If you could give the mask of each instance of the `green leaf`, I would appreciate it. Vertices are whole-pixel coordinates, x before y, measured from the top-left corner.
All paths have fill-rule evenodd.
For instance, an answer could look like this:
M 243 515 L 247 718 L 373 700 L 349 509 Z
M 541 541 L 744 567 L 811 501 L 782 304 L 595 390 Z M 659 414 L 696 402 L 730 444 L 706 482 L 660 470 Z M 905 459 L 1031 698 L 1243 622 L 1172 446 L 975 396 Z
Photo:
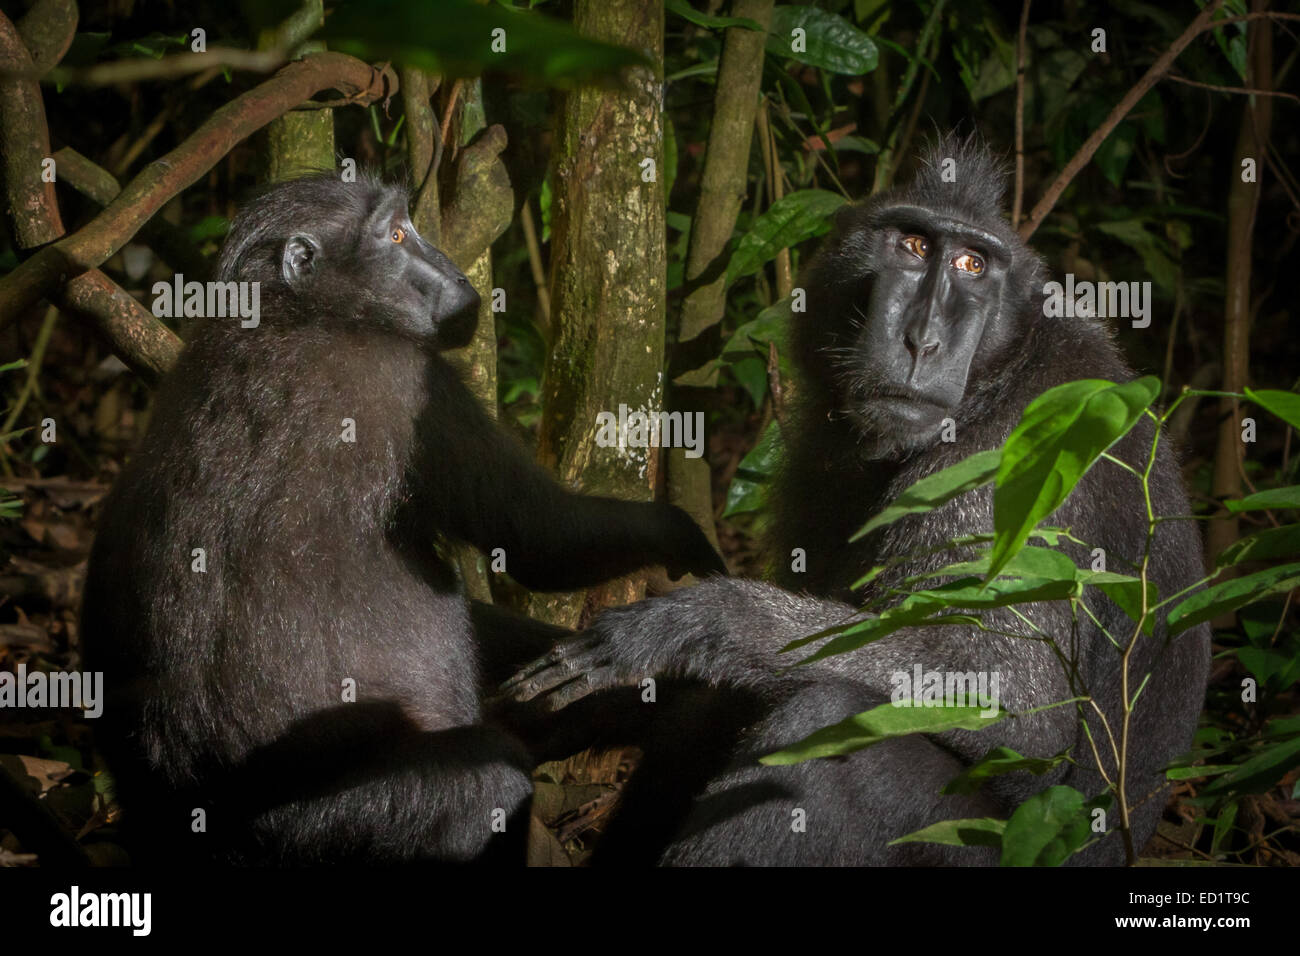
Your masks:
M 998 470 L 1002 452 L 996 449 L 978 452 L 953 465 L 920 480 L 908 488 L 892 503 L 871 519 L 853 535 L 850 541 L 856 541 L 875 530 L 891 523 L 908 514 L 927 512 L 993 479 Z
M 1161 289 L 1170 292 L 1174 291 L 1179 275 L 1179 268 L 1164 250 L 1159 238 L 1145 228 L 1143 220 L 1138 218 L 1099 223 L 1098 230 L 1112 236 L 1129 246 L 1140 255 L 1143 261 L 1143 269 Z M 1123 168 L 1131 157 L 1133 135 L 1121 155 L 1109 156 L 1109 162 L 1118 164 L 1107 173 L 1122 177 Z M 1121 124 L 1120 130 L 1135 133 L 1129 124 Z M 1121 144 L 1125 141 L 1121 138 L 1113 141 Z M 1099 150 L 1099 163 L 1103 151 Z M 1121 183 L 1112 179 L 1118 187 Z
M 1262 390 L 1256 391 L 1245 387 L 1244 392 L 1246 396 L 1259 405 L 1286 422 L 1292 427 L 1300 431 L 1300 396 L 1293 392 L 1280 390 Z
M 759 409 L 769 389 L 769 382 L 766 362 L 757 356 L 751 355 L 729 364 L 729 370 L 750 397 L 755 409 Z
M 777 57 L 796 60 L 834 73 L 860 75 L 872 72 L 878 64 L 878 50 L 871 38 L 842 17 L 813 6 L 783 5 L 774 8 L 771 29 L 767 42 L 767 51 Z M 795 52 L 793 31 L 797 28 L 804 29 L 805 50 Z
M 914 592 L 897 606 L 874 618 L 869 618 L 853 623 L 800 663 L 805 664 L 856 649 L 879 639 L 904 627 L 956 622 L 928 618 L 932 615 L 953 607 L 984 610 L 1011 605 L 1068 598 L 1077 594 L 1078 584 L 1071 580 L 1051 580 L 1035 578 L 998 578 L 990 582 L 982 582 L 977 578 L 963 578 L 932 589 Z M 787 650 L 821 636 L 791 642 Z
M 721 353 L 724 361 L 734 361 L 738 358 L 757 354 L 766 359 L 768 352 L 768 342 L 776 342 L 779 354 L 786 352 L 791 315 L 789 296 L 762 310 L 754 319 L 740 325 L 728 340 Z
M 1275 718 L 1268 723 L 1261 735 L 1267 739 L 1289 739 L 1294 736 L 1300 735 L 1300 715 Z
M 985 781 L 995 776 L 1021 771 L 1041 776 L 1049 772 L 1067 759 L 1068 750 L 1049 758 L 1038 758 L 1026 757 L 1006 746 L 1000 746 L 991 750 L 982 758 L 948 783 L 940 792 L 947 795 L 976 793 Z
M 1232 773 L 1219 777 L 1201 790 L 1201 795 L 1206 797 L 1219 796 L 1229 793 L 1263 793 L 1279 783 L 1292 769 L 1300 765 L 1300 737 L 1265 746 L 1260 752 L 1243 763 Z
M 1093 157 L 1093 162 L 1116 188 L 1122 186 L 1125 172 L 1132 157 L 1137 136 L 1137 129 L 1132 122 L 1120 122 L 1100 145 Z
M 928 707 L 919 705 L 906 707 L 886 703 L 815 732 L 792 746 L 760 758 L 760 763 L 767 765 L 792 765 L 816 758 L 845 755 L 868 747 L 887 739 L 918 733 L 930 734 L 959 729 L 977 731 L 1000 721 L 1008 715 L 1001 711 L 994 717 L 981 716 L 982 708 L 976 706 Z
M 1291 524 L 1265 530 L 1242 538 L 1227 547 L 1216 560 L 1216 569 L 1246 561 L 1267 560 L 1300 553 L 1300 524 Z
M 1094 585 L 1111 599 L 1134 623 L 1142 619 L 1142 632 L 1148 636 L 1154 635 L 1155 615 L 1149 612 L 1142 618 L 1142 590 L 1140 578 L 1107 572 L 1097 574 L 1095 579 L 1089 580 L 1085 578 L 1085 583 Z M 1158 602 L 1158 590 L 1155 582 L 1148 580 L 1146 589 L 1147 599 L 1146 607 L 1151 610 Z
M 1223 503 L 1231 513 L 1259 510 L 1300 508 L 1300 486 L 1293 485 L 1257 492 L 1239 500 L 1228 500 Z
M 891 841 L 889 845 L 917 842 L 956 846 L 1000 846 L 1006 821 L 990 818 L 970 818 L 964 819 L 943 821 L 928 826 Z
M 1230 765 L 1203 765 L 1171 768 L 1166 773 L 1167 779 L 1176 781 L 1181 780 L 1209 778 L 1233 771 L 1237 766 L 1229 764 Z
M 1236 650 L 1236 655 L 1243 665 L 1262 682 L 1274 682 L 1276 686 L 1283 689 L 1292 687 L 1300 678 L 1300 655 L 1279 652 L 1270 648 L 1243 647 Z
M 1002 576 L 1033 577 L 1057 581 L 1075 582 L 1082 573 L 1068 556 L 1058 550 L 1036 546 L 1024 546 L 999 572 Z M 927 573 L 924 577 L 986 575 L 992 557 L 987 552 L 972 560 L 955 563 Z
M 739 27 L 759 32 L 765 32 L 764 27 L 759 22 L 749 18 L 716 16 L 697 11 L 688 4 L 687 0 L 665 0 L 665 8 L 667 12 L 681 17 L 694 24 L 710 29 L 720 29 L 732 27 Z
M 1211 844 L 1211 853 L 1218 853 L 1224 842 L 1230 835 L 1234 825 L 1239 806 L 1236 802 L 1232 801 L 1225 806 L 1215 820 Z
M 1104 451 L 1128 432 L 1159 392 L 1160 380 L 1149 376 L 1122 385 L 1095 379 L 1072 382 L 1052 388 L 1030 403 L 1004 446 L 994 494 L 994 528 L 996 535 L 989 577 L 997 573 L 1023 545 L 1031 529 L 1062 504 L 1080 479 Z
M 1168 614 L 1169 635 L 1173 636 L 1223 613 L 1255 602 L 1273 594 L 1283 594 L 1300 585 L 1300 562 L 1265 569 L 1255 573 L 1223 581 L 1193 595 L 1173 608 Z
M 370 0 L 336 5 L 319 34 L 334 49 L 370 61 L 391 60 L 450 76 L 477 76 L 488 70 L 506 71 L 538 83 L 566 87 L 600 79 L 615 79 L 625 66 L 650 65 L 641 52 L 583 37 L 569 23 L 533 12 L 513 11 L 465 0 L 440 0 L 437 16 L 431 16 L 427 4 L 410 0 Z M 505 52 L 493 51 L 493 30 L 504 30 Z
M 1104 798 L 1088 802 L 1083 794 L 1071 787 L 1060 785 L 1051 787 L 1031 797 L 1019 806 L 1007 822 L 1003 835 L 1001 864 L 1005 866 L 1058 866 L 1085 845 L 1093 837 L 1091 812 Z
M 775 473 L 784 449 L 778 424 L 774 419 L 756 445 L 742 460 L 728 490 L 725 517 L 762 508 L 766 503 L 768 486 Z
M 809 189 L 794 192 L 778 200 L 756 219 L 751 229 L 739 242 L 727 268 L 727 283 L 757 272 L 783 249 L 828 232 L 831 226 L 831 217 L 846 201 L 842 195 L 823 190 Z
M 218 240 L 224 237 L 229 230 L 229 220 L 221 216 L 207 216 L 189 227 L 187 231 L 191 241 L 197 244 L 210 240 Z

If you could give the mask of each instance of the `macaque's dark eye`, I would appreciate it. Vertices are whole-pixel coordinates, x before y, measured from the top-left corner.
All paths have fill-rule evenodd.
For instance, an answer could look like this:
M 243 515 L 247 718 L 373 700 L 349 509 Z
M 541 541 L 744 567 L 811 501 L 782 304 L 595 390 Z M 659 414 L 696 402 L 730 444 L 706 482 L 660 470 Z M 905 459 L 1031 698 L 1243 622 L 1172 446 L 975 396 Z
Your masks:
M 901 238 L 900 245 L 907 251 L 918 258 L 923 259 L 927 257 L 929 252 L 929 246 L 928 242 L 924 237 L 917 235 L 906 235 Z
M 980 257 L 971 253 L 961 253 L 953 260 L 953 264 L 958 270 L 966 272 L 972 275 L 981 275 L 985 269 L 985 261 Z
M 390 238 L 395 243 L 403 243 L 406 233 L 400 226 L 393 229 Z

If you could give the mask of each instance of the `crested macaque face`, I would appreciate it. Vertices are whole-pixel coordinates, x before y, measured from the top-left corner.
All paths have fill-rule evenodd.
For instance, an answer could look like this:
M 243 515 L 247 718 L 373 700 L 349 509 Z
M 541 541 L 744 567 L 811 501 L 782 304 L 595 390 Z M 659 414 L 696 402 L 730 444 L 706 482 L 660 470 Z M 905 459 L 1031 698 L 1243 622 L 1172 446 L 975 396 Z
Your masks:
M 967 391 L 972 364 L 991 323 L 998 319 L 1011 258 L 1003 242 L 986 230 L 953 217 L 914 206 L 888 206 L 871 216 L 864 228 L 871 230 L 867 265 L 870 272 L 864 299 L 855 305 L 855 312 L 865 313 L 840 361 L 843 411 L 864 435 L 893 434 L 904 448 L 916 447 L 934 438 L 946 418 L 954 416 Z
M 268 207 L 261 222 L 224 252 L 218 271 L 222 280 L 260 281 L 264 292 L 278 288 L 291 294 L 305 313 L 314 308 L 323 316 L 371 323 L 418 339 L 438 350 L 464 346 L 474 337 L 480 298 L 463 273 L 440 251 L 422 237 L 411 222 L 405 192 L 374 182 L 343 183 L 332 180 L 300 183 L 294 193 L 310 193 L 310 202 L 300 202 L 294 217 L 276 214 L 275 203 L 289 200 L 274 191 L 261 201 Z
M 1025 328 L 1026 296 L 1009 296 L 1008 288 L 1026 288 L 1025 280 L 1010 281 L 1014 273 L 1032 273 L 1038 262 L 1000 218 L 993 227 L 974 223 L 975 216 L 962 209 L 920 205 L 905 198 L 872 202 L 845 210 L 837 219 L 837 235 L 814 276 L 821 289 L 812 305 L 805 358 L 829 385 L 832 414 L 844 419 L 858 436 L 863 454 L 870 459 L 899 458 L 935 442 L 948 418 L 958 423 L 983 383 L 996 382 L 1007 350 Z

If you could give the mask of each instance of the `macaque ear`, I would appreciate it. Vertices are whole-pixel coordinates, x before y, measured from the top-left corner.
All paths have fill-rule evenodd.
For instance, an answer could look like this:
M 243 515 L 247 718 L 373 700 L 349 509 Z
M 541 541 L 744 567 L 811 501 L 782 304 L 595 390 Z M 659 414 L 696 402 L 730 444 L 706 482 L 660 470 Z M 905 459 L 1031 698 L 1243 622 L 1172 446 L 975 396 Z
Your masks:
M 292 287 L 297 287 L 314 273 L 316 260 L 319 252 L 319 245 L 311 237 L 303 235 L 295 235 L 285 242 L 282 253 L 281 270 L 285 282 Z

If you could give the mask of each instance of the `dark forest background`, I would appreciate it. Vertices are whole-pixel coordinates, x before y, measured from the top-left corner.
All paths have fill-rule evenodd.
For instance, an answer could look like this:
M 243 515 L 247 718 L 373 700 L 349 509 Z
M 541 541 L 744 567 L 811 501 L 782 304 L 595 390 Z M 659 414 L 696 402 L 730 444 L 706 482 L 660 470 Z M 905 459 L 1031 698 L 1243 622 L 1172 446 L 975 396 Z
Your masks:
M 786 302 L 838 206 L 909 178 L 923 144 L 942 130 L 979 134 L 1013 171 L 1007 210 L 1057 278 L 1151 282 L 1155 300 L 1149 328 L 1116 323 L 1116 336 L 1134 369 L 1161 378 L 1166 405 L 1184 390 L 1297 389 L 1300 361 L 1293 286 L 1300 213 L 1298 11 L 1279 2 L 1139 3 L 829 0 L 800 5 L 751 0 L 288 3 L 3 1 L 0 5 L 0 113 L 6 210 L 0 268 L 0 668 L 78 669 L 77 602 L 98 504 L 149 422 L 152 387 L 174 360 L 187 326 L 149 313 L 154 281 L 205 277 L 235 208 L 254 186 L 350 161 L 413 185 L 415 222 L 485 293 L 478 339 L 457 358 L 480 399 L 565 482 L 593 493 L 668 498 L 690 511 L 718 542 L 734 573 L 761 576 L 769 559 L 757 546 L 792 382 L 784 349 Z M 1300 863 L 1300 621 L 1292 596 L 1300 571 L 1216 618 L 1215 659 L 1199 743 L 1205 758 L 1182 774 L 1155 853 L 1173 859 L 1280 865 Z M 1205 521 L 1209 561 L 1249 533 L 1293 526 L 1300 498 L 1281 496 L 1279 508 L 1228 513 L 1221 502 L 1298 483 L 1294 428 L 1261 413 L 1255 442 L 1242 444 L 1239 402 L 1191 396 L 1170 420 L 1196 511 Z M 95 754 L 92 723 L 63 712 L 0 712 L 0 768 L 92 860 L 118 861 L 112 781 Z M 533 861 L 581 861 L 636 753 L 592 752 L 539 770 Z M 676 450 L 633 460 L 594 447 L 594 414 L 623 405 L 706 412 L 706 456 L 691 460 Z M 575 627 L 601 608 L 671 586 L 651 573 L 574 595 L 533 595 L 487 576 L 480 555 L 459 555 L 467 591 Z M 0 816 L 0 867 L 37 860 Z M 661 184 L 661 204 L 628 202 L 648 181 Z M 504 28 L 504 52 L 484 40 Z

